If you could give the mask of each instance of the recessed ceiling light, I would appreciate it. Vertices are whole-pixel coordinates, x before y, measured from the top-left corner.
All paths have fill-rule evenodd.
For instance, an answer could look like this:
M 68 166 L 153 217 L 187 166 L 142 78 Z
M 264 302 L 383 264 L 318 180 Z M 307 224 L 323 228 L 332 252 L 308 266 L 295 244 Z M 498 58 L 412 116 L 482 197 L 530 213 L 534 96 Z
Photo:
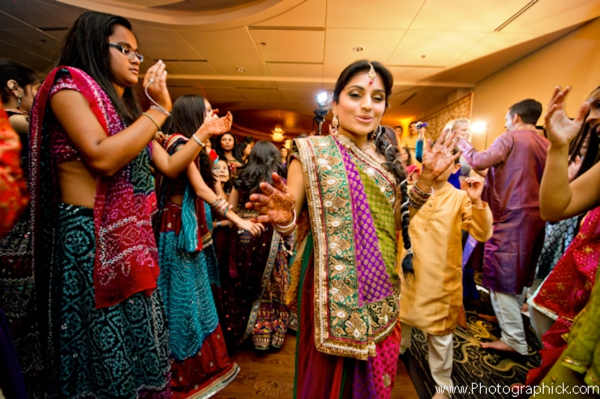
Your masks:
M 246 70 L 246 69 L 242 67 L 240 67 L 236 68 L 237 71 L 241 73 L 245 72 Z
M 351 49 L 356 52 L 360 52 L 364 51 L 365 48 L 362 46 L 356 46 Z

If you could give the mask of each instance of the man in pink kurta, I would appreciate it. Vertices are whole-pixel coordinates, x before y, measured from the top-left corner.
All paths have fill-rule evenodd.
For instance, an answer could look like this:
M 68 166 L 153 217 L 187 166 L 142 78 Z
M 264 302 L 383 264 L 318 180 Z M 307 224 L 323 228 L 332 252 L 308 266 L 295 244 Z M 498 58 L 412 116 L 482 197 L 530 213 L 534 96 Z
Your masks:
M 537 260 L 543 244 L 545 222 L 541 219 L 539 209 L 539 187 L 545 163 L 548 141 L 537 133 L 535 125 L 541 113 L 542 108 L 540 103 L 534 100 L 528 99 L 512 105 L 506 115 L 506 131 L 492 143 L 489 149 L 480 152 L 475 150 L 467 140 L 461 139 L 458 145 L 467 161 L 476 170 L 488 169 L 485 188 L 482 199 L 489 203 L 494 217 L 493 237 L 484 245 L 483 278 L 483 285 L 490 290 L 490 297 L 502 331 L 501 339 L 481 346 L 502 350 L 514 351 L 526 355 L 528 351 L 519 305 L 516 295 L 522 294 L 523 288 L 532 284 Z

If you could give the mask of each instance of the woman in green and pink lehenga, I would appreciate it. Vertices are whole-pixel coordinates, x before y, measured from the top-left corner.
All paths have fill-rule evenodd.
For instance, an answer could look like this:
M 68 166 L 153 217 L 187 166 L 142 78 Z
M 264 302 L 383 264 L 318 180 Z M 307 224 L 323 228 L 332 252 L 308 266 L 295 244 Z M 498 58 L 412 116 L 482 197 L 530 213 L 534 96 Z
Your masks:
M 292 269 L 292 285 L 299 285 L 299 317 L 295 382 L 295 398 L 390 398 L 396 374 L 400 342 L 399 305 L 399 281 L 395 261 L 397 252 L 396 229 L 402 229 L 404 244 L 408 254 L 401 264 L 404 273 L 412 273 L 412 250 L 408 233 L 409 217 L 429 198 L 432 181 L 453 162 L 452 148 L 456 145 L 456 139 L 444 133 L 433 148 L 429 145 L 423 159 L 424 170 L 414 189 L 407 193 L 406 174 L 397 149 L 378 126 L 386 108 L 394 81 L 389 71 L 379 63 L 362 60 L 349 65 L 339 77 L 333 93 L 333 129 L 337 134 L 296 140 L 286 186 L 275 173 L 272 184 L 261 183 L 262 194 L 253 194 L 247 206 L 261 213 L 256 221 L 269 222 L 284 236 L 293 233 L 297 216 L 307 205 L 310 222 L 310 231 L 304 242 L 300 243 L 302 262 L 293 262 L 301 267 L 300 273 Z

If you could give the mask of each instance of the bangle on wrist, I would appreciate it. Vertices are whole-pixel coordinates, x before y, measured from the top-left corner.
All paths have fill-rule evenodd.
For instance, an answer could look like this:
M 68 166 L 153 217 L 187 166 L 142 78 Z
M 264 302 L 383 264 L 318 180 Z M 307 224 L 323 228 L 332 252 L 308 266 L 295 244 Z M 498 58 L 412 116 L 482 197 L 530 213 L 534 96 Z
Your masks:
M 171 115 L 166 109 L 161 106 L 152 105 L 151 104 L 150 109 L 155 110 L 159 112 L 167 117 L 170 117 Z
M 283 226 L 276 224 L 274 224 L 274 228 L 279 232 L 286 233 L 290 231 L 295 228 L 296 222 L 296 212 L 297 211 L 293 210 L 293 217 L 291 222 L 287 225 Z
M 192 136 L 195 142 L 201 147 L 205 147 L 206 145 L 207 144 L 203 142 L 198 139 L 194 133 Z
M 161 132 L 161 127 L 158 123 L 152 116 L 145 112 L 141 114 L 147 117 L 156 125 L 158 133 L 159 132 Z

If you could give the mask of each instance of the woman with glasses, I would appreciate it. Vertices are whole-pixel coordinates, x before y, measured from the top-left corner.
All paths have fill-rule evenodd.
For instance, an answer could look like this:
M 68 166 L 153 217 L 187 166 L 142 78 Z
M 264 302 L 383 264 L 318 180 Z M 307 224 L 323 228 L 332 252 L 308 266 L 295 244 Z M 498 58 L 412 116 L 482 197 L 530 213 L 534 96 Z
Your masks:
M 143 86 L 154 105 L 143 114 L 130 88 L 138 82 L 141 56 L 129 22 L 121 17 L 88 11 L 79 17 L 67 35 L 57 63 L 61 66 L 51 71 L 40 88 L 31 116 L 30 184 L 33 227 L 34 265 L 43 296 L 47 301 L 47 335 L 45 352 L 48 356 L 48 395 L 60 397 L 169 397 L 171 393 L 169 351 L 161 296 L 156 289 L 159 270 L 157 248 L 151 225 L 151 215 L 156 209 L 154 182 L 150 174 L 150 164 L 163 175 L 174 178 L 186 169 L 212 135 L 228 131 L 232 116 L 221 119 L 209 117 L 182 149 L 171 157 L 153 138 L 169 114 L 171 102 L 167 88 L 165 65 L 160 60 L 146 71 Z

